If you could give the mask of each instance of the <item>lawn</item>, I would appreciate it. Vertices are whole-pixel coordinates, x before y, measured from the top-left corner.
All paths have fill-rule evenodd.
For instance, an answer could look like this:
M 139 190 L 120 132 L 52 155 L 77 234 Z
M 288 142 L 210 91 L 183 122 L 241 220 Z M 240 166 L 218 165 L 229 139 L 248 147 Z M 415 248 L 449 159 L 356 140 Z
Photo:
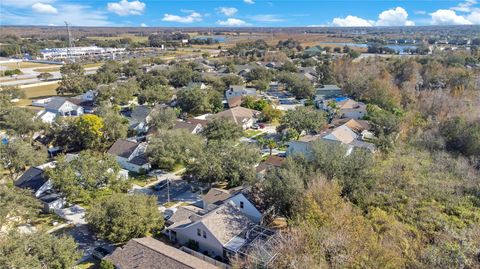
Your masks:
M 59 71 L 61 67 L 62 66 L 52 66 L 54 67 L 38 68 L 37 68 L 32 71 L 39 72 L 52 72 Z M 90 63 L 81 65 L 85 68 L 101 67 L 104 63 L 102 62 L 98 62 L 100 63 Z
M 251 138 L 258 135 L 262 133 L 262 131 L 260 130 L 256 130 L 250 129 L 252 130 L 246 130 L 245 133 L 245 137 L 250 138 Z
M 0 64 L 0 66 L 2 66 L 6 67 L 10 69 L 23 68 L 27 68 L 44 67 L 54 67 L 59 65 L 48 64 L 32 62 L 19 62 L 17 63 L 13 62 L 11 63 L 4 63 Z
M 146 186 L 148 184 L 157 180 L 156 177 L 151 177 L 147 175 L 141 175 L 130 173 L 130 175 L 129 175 L 131 183 L 139 186 L 142 187 Z
M 51 84 L 43 85 L 30 87 L 26 87 L 22 89 L 25 93 L 26 94 L 26 98 L 24 99 L 20 99 L 16 104 L 16 106 L 24 107 L 26 106 L 30 106 L 33 99 L 40 99 L 49 97 L 54 96 L 56 96 L 56 90 L 58 87 L 58 83 L 53 83 Z
M 64 223 L 65 223 L 65 220 L 61 218 L 57 215 L 53 213 L 47 213 L 49 214 L 41 213 L 40 213 L 33 219 L 32 224 L 34 226 L 40 231 L 47 231 L 55 227 Z M 53 225 L 54 222 L 58 222 L 56 226 Z

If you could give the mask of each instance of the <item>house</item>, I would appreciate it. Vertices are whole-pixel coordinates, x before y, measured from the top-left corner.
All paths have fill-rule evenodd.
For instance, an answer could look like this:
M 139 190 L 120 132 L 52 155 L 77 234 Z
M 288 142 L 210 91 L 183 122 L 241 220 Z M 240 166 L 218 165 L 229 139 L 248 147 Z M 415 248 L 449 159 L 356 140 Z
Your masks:
M 192 134 L 196 134 L 200 133 L 203 129 L 202 125 L 200 123 L 196 123 L 196 124 L 186 121 L 176 121 L 174 126 L 173 129 L 184 129 L 188 131 L 188 132 Z
M 235 97 L 242 96 L 240 97 L 249 96 L 256 96 L 257 94 L 256 90 L 253 88 L 246 88 L 245 86 L 241 85 L 231 85 L 227 91 L 226 89 L 225 95 L 227 100 L 228 100 L 233 97 Z
M 145 142 L 141 143 L 124 139 L 118 139 L 112 146 L 108 151 L 108 153 L 115 156 L 117 161 L 121 167 L 129 171 L 139 173 L 145 172 L 150 169 L 150 165 L 145 155 L 146 148 L 147 144 Z
M 150 237 L 131 239 L 129 242 L 122 247 L 117 248 L 114 252 L 104 258 L 114 264 L 115 268 L 145 268 L 168 269 L 214 269 L 219 267 L 200 259 L 181 250 L 168 245 L 160 241 Z
M 232 203 L 225 203 L 204 214 L 192 214 L 184 219 L 178 221 L 166 228 L 171 240 L 184 246 L 195 246 L 194 249 L 217 259 L 227 259 L 225 253 L 231 249 L 230 243 L 236 236 L 241 234 L 246 229 L 255 224 Z
M 146 133 L 148 130 L 148 124 L 152 110 L 150 107 L 142 105 L 138 106 L 136 106 L 128 115 L 127 113 L 127 117 L 129 121 L 129 129 L 134 130 L 138 133 Z
M 342 89 L 340 88 L 336 85 L 321 85 L 323 86 L 317 88 L 315 94 L 315 101 L 319 102 L 320 101 L 327 99 L 335 98 L 336 97 L 340 97 L 342 94 Z
M 228 190 L 217 188 L 211 188 L 202 198 L 202 205 L 204 210 L 211 210 L 216 207 L 220 205 L 228 202 L 235 206 L 238 210 L 250 218 L 250 220 L 256 223 L 260 223 L 262 217 L 262 213 L 258 209 L 256 205 L 249 199 L 246 189 L 242 186 L 234 188 Z
M 338 97 L 334 98 L 325 100 L 321 103 L 321 108 L 327 111 L 333 112 L 331 111 L 336 109 L 335 113 L 339 118 L 343 118 L 360 119 L 367 115 L 366 105 L 362 102 L 358 102 L 346 97 Z
M 15 186 L 22 189 L 26 189 L 31 191 L 32 193 L 41 203 L 45 212 L 49 212 L 54 210 L 63 208 L 66 203 L 66 198 L 58 192 L 53 189 L 53 184 L 51 180 L 47 178 L 44 169 L 47 167 L 52 167 L 53 163 L 48 163 L 48 164 L 36 167 L 31 167 L 22 174 L 15 182 Z
M 256 121 L 256 119 L 260 112 L 255 110 L 250 109 L 238 106 L 224 111 L 219 113 L 207 116 L 207 120 L 211 121 L 217 119 L 223 118 L 233 122 L 245 129 L 251 128 Z
M 58 97 L 54 97 L 32 102 L 32 105 L 37 106 L 43 106 L 45 109 L 37 113 L 37 117 L 43 121 L 47 123 L 52 123 L 56 117 L 61 116 L 67 117 L 72 116 L 80 116 L 84 114 L 84 109 L 83 107 L 72 102 L 72 98 Z
M 301 154 L 308 157 L 311 153 L 312 148 L 314 141 L 320 141 L 346 145 L 346 154 L 349 155 L 355 149 L 363 149 L 373 153 L 376 149 L 375 145 L 369 142 L 363 140 L 367 131 L 360 127 L 361 122 L 354 122 L 348 121 L 348 122 L 337 127 L 330 128 L 317 135 L 307 135 L 296 141 L 287 142 L 288 146 L 286 153 L 287 156 L 291 156 L 295 154 Z M 359 132 L 348 126 L 356 127 L 364 131 Z
M 278 156 L 274 155 L 270 155 L 266 160 L 261 162 L 256 168 L 256 170 L 257 174 L 261 176 L 265 174 L 269 169 L 277 167 L 281 167 L 284 162 L 286 159 L 283 157 Z

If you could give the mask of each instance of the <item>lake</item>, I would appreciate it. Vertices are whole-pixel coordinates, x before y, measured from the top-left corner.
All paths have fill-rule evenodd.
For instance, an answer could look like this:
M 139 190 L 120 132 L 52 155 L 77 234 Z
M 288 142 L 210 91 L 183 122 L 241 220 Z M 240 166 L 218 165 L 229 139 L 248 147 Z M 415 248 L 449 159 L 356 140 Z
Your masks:
M 414 45 L 380 45 L 394 50 L 399 54 L 403 54 L 407 53 L 404 51 L 409 50 L 415 49 L 418 47 Z M 320 44 L 321 46 L 330 45 L 340 46 L 345 47 L 343 46 L 353 47 L 364 48 L 368 48 L 369 44 L 349 43 L 343 43 L 329 42 L 325 42 Z

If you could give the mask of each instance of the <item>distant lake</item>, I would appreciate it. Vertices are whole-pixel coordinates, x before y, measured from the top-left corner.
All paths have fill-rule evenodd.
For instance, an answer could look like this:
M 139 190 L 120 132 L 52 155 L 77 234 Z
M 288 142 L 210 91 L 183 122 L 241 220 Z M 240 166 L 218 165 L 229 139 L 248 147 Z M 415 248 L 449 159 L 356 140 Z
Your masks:
M 226 39 L 226 37 L 222 36 L 199 36 L 192 39 L 201 40 L 206 40 L 210 38 L 220 43 L 224 43 Z
M 408 50 L 416 49 L 418 47 L 414 45 L 381 45 L 382 47 L 386 47 L 394 50 L 398 53 L 401 54 L 405 54 L 405 51 Z M 349 43 L 344 43 L 328 42 L 325 42 L 320 44 L 321 45 L 331 45 L 342 46 L 342 47 L 346 46 L 351 47 L 368 48 L 369 44 Z

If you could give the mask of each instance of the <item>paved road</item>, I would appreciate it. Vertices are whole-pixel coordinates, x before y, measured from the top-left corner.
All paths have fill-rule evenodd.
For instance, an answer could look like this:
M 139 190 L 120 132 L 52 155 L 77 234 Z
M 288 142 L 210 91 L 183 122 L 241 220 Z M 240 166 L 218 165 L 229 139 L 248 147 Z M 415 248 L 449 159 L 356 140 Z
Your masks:
M 38 69 L 38 67 L 36 68 L 22 68 L 22 71 L 24 74 L 17 76 L 17 80 L 10 80 L 13 78 L 9 77 L 6 77 L 0 78 L 0 85 L 5 86 L 9 86 L 22 85 L 35 83 L 42 82 L 37 77 L 40 72 L 34 71 L 32 70 L 37 69 Z M 59 71 L 53 71 L 55 72 L 50 72 L 53 76 L 49 81 L 61 80 L 61 75 Z M 94 74 L 98 68 L 99 67 L 93 67 L 89 68 L 85 68 L 85 74 Z M 4 81 L 7 80 L 9 81 Z
M 168 193 L 170 196 L 170 201 L 177 201 L 189 203 L 195 203 L 202 199 L 201 198 L 199 192 L 192 192 L 192 186 L 184 180 L 175 180 L 170 184 L 169 188 L 165 188 L 159 191 L 153 192 L 153 195 L 157 196 L 158 202 L 161 205 L 168 202 Z

